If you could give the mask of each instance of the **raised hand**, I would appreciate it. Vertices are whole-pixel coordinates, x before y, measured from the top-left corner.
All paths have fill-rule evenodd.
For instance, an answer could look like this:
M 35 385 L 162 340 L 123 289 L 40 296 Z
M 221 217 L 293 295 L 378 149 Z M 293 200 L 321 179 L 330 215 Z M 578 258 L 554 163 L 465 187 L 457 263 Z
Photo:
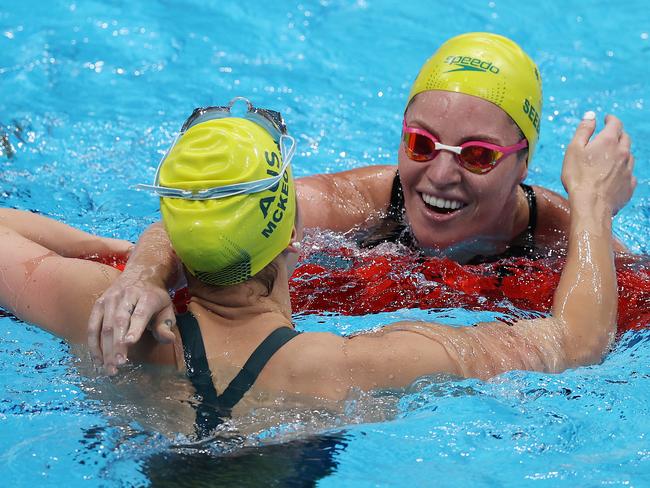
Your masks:
M 566 151 L 562 172 L 562 182 L 570 197 L 575 199 L 587 194 L 591 199 L 596 198 L 609 206 L 613 216 L 628 202 L 636 186 L 636 179 L 632 174 L 635 159 L 631 153 L 631 141 L 620 120 L 611 114 L 605 118 L 605 126 L 601 132 L 591 139 L 596 127 L 595 112 L 587 112 L 578 127 L 572 141 Z

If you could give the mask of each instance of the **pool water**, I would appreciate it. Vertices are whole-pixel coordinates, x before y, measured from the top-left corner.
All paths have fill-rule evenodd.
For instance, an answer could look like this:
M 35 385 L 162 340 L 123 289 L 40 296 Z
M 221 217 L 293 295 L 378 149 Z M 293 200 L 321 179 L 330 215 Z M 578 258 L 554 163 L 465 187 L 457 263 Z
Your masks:
M 517 40 L 538 64 L 545 83 L 542 136 L 527 180 L 563 193 L 559 175 L 564 150 L 583 112 L 611 113 L 621 118 L 632 138 L 639 184 L 633 199 L 614 221 L 615 234 L 635 253 L 649 254 L 650 194 L 650 80 L 650 11 L 642 0 L 627 1 L 612 9 L 611 3 L 570 0 L 529 3 L 511 1 L 411 2 L 326 0 L 293 2 L 173 1 L 40 1 L 4 2 L 0 7 L 0 203 L 4 207 L 34 210 L 97 234 L 133 240 L 158 216 L 156 199 L 131 187 L 152 180 L 156 164 L 184 120 L 195 106 L 223 103 L 238 94 L 250 97 L 256 105 L 281 110 L 299 145 L 294 171 L 298 176 L 375 164 L 394 164 L 406 94 L 420 65 L 442 41 L 461 32 L 483 30 L 498 32 Z M 0 472 L 4 484 L 15 486 L 158 486 L 165 483 L 181 486 L 430 486 L 555 486 L 650 486 L 650 332 L 627 332 L 602 364 L 552 375 L 512 371 L 488 382 L 419 380 L 405 394 L 358 395 L 340 417 L 321 412 L 287 413 L 270 428 L 253 416 L 210 443 L 191 447 L 176 412 L 178 400 L 156 397 L 161 382 L 173 382 L 173 377 L 154 378 L 145 367 L 134 367 L 113 381 L 97 375 L 59 339 L 8 316 L 0 316 Z M 304 314 L 295 318 L 300 329 L 352 333 L 398 320 L 421 319 L 465 325 L 499 315 L 453 309 L 408 309 L 356 317 Z

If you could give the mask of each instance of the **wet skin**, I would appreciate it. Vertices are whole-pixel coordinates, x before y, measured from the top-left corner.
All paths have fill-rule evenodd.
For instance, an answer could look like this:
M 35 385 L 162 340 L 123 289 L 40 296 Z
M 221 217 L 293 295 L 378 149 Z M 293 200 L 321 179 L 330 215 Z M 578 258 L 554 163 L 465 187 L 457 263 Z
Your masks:
M 501 253 L 514 236 L 525 228 L 529 216 L 518 187 L 527 175 L 527 151 L 523 150 L 503 158 L 494 170 L 486 174 L 474 174 L 460 166 L 451 152 L 441 150 L 433 160 L 421 162 L 411 160 L 407 155 L 402 141 L 399 148 L 399 171 L 403 189 L 407 219 L 420 246 L 426 248 L 449 248 L 450 254 L 476 251 L 484 254 L 487 249 Z M 455 146 L 471 140 L 478 140 L 505 146 L 516 144 L 521 140 L 521 133 L 510 117 L 494 104 L 476 97 L 452 92 L 428 91 L 417 95 L 405 113 L 407 126 L 425 129 L 445 144 Z M 422 195 L 430 201 L 430 197 L 452 201 L 461 205 L 457 210 L 441 209 L 426 203 Z

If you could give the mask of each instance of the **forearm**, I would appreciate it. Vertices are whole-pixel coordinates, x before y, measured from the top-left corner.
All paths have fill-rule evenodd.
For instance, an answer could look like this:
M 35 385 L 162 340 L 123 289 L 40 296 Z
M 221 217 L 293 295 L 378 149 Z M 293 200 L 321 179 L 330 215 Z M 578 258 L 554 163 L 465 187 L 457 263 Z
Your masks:
M 1 208 L 0 213 L 0 225 L 11 229 L 27 239 L 54 252 L 62 257 L 75 257 L 98 256 L 110 254 L 126 254 L 132 246 L 130 242 L 122 240 L 101 237 L 90 234 L 57 221 L 31 212 L 11 209 Z
M 557 193 L 543 187 L 533 186 L 537 197 L 537 215 L 538 219 L 536 237 L 537 244 L 542 247 L 562 251 L 566 251 L 568 247 L 568 237 L 571 226 L 571 214 L 569 201 Z M 621 242 L 612 236 L 614 252 L 619 253 L 630 253 L 629 249 Z
M 585 197 L 576 195 L 570 198 L 571 214 L 568 255 L 560 281 L 554 297 L 552 315 L 564 325 L 564 331 L 562 344 L 565 367 L 569 367 L 599 362 L 614 336 L 616 328 L 617 300 L 618 296 L 614 263 L 613 242 L 611 231 L 611 223 L 612 209 L 596 195 L 592 194 Z
M 176 287 L 182 276 L 181 264 L 173 250 L 171 242 L 161 222 L 150 225 L 141 236 L 131 254 L 127 263 L 123 274 L 125 279 L 144 280 L 163 288 L 171 289 Z

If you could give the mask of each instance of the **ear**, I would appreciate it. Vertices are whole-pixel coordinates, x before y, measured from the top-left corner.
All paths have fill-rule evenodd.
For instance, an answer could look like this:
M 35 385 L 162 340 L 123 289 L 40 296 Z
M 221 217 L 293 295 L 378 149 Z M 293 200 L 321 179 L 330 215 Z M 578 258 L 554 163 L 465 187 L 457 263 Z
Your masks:
M 286 252 L 299 254 L 301 251 L 300 242 L 297 238 L 297 230 L 295 226 L 294 226 L 292 230 L 292 233 L 290 241 L 286 249 Z
M 521 166 L 522 167 L 519 179 L 519 183 L 520 183 L 524 182 L 527 177 L 528 173 L 528 156 L 527 154 L 526 158 Z

